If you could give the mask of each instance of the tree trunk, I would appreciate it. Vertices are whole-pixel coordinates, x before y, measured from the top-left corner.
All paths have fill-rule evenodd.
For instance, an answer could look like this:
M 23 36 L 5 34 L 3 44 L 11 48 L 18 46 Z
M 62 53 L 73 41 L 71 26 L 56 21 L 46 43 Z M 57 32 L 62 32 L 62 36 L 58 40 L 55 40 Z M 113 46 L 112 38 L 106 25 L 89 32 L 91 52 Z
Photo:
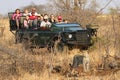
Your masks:
M 69 11 L 70 8 L 70 0 L 66 0 L 66 6 Z

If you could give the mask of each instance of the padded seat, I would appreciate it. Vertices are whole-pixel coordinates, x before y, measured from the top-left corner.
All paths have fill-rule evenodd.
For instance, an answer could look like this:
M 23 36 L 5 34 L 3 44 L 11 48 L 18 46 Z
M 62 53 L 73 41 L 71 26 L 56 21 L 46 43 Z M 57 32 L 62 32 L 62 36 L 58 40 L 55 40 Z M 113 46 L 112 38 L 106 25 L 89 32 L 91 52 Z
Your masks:
M 20 19 L 20 24 L 21 28 L 24 28 L 24 21 L 26 17 L 25 16 L 21 16 Z

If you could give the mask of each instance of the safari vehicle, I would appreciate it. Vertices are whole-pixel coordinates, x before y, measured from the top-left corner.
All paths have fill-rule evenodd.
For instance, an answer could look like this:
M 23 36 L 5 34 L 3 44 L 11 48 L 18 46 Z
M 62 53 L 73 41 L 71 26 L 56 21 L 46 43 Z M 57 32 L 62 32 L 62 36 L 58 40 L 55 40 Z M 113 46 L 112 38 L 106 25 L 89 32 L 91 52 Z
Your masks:
M 95 36 L 97 31 L 97 29 L 88 28 L 84 29 L 80 24 L 76 23 L 65 23 L 57 24 L 59 23 L 52 24 L 50 28 L 46 28 L 40 27 L 39 28 L 35 30 L 31 29 L 23 29 L 24 26 L 21 24 L 23 24 L 21 20 L 20 27 L 22 27 L 18 30 L 16 29 L 16 25 L 14 21 L 10 19 L 12 18 L 10 17 L 11 13 L 8 13 L 9 17 L 10 26 L 10 30 L 11 32 L 15 31 L 15 35 L 16 43 L 23 43 L 30 46 L 31 47 L 37 46 L 42 47 L 55 48 L 59 51 L 64 51 L 64 47 L 66 47 L 70 49 L 75 48 L 73 47 L 77 47 L 83 49 L 87 49 L 93 44 L 92 40 L 92 36 Z

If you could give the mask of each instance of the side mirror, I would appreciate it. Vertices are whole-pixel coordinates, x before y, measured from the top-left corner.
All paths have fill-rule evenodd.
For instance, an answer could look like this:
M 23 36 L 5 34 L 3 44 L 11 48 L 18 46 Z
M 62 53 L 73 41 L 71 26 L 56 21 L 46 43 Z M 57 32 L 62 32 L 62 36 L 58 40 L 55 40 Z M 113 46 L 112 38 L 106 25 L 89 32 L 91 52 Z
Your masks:
M 91 25 L 87 25 L 86 28 L 91 36 L 96 36 L 97 38 L 97 34 L 98 26 L 97 28 L 98 25 L 93 26 Z

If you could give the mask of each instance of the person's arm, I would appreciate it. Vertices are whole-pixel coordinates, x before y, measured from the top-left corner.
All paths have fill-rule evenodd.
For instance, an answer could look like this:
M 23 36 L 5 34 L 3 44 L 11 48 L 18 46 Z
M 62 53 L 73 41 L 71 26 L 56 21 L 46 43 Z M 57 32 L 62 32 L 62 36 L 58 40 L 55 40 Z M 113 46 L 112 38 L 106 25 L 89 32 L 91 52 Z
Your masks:
M 19 17 L 20 17 L 24 14 L 20 13 Z
M 12 20 L 15 20 L 15 17 L 18 16 L 14 13 L 12 16 Z
M 19 19 L 22 15 L 22 13 L 18 14 L 14 13 L 12 16 L 12 20 Z
M 46 27 L 50 28 L 51 27 L 51 23 L 49 21 L 47 25 L 49 25 Z
M 33 20 L 37 19 L 37 16 L 29 16 L 30 21 L 31 20 Z

